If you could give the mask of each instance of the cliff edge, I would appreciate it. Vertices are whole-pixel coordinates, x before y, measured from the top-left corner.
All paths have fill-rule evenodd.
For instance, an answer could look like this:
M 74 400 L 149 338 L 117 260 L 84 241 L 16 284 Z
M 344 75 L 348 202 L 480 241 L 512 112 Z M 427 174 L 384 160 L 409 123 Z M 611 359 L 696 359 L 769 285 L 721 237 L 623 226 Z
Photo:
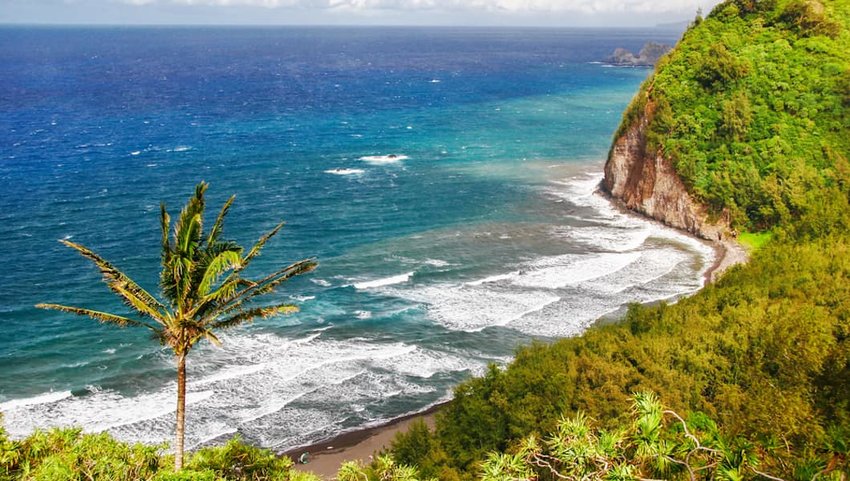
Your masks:
M 714 266 L 707 272 L 706 281 L 713 282 L 730 266 L 748 261 L 748 253 L 736 240 L 736 232 L 731 228 L 728 215 L 715 219 L 710 218 L 707 208 L 692 197 L 669 159 L 665 158 L 661 152 L 648 152 L 646 133 L 654 112 L 653 104 L 649 100 L 640 116 L 614 141 L 605 166 L 601 188 L 615 200 L 631 210 L 668 225 L 714 243 L 718 253 Z
M 707 208 L 695 200 L 688 192 L 685 185 L 674 169 L 672 162 L 660 154 L 647 151 L 646 131 L 653 115 L 653 103 L 648 101 L 639 119 L 626 129 L 614 142 L 605 166 L 605 174 L 602 186 L 605 191 L 628 208 L 675 228 L 680 229 L 707 240 L 717 241 L 732 237 L 732 230 L 727 219 L 710 221 Z

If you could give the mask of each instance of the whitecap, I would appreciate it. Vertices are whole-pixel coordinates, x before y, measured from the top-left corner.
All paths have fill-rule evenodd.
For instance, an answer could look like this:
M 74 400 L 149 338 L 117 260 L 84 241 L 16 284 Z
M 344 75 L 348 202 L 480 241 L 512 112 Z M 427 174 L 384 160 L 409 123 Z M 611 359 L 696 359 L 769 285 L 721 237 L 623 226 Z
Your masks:
M 352 285 L 357 289 L 362 290 L 388 286 L 403 283 L 409 281 L 414 274 L 414 272 L 409 272 L 404 274 L 368 281 L 356 282 Z
M 424 260 L 424 264 L 429 265 L 435 267 L 444 267 L 451 266 L 452 264 L 446 261 L 438 259 L 429 259 L 431 258 Z
M 397 163 L 401 161 L 409 159 L 409 157 L 405 155 L 399 154 L 390 154 L 386 155 L 381 155 L 363 156 L 358 159 L 360 160 L 369 163 L 377 165 L 381 165 Z
M 512 284 L 525 287 L 552 289 L 559 289 L 610 274 L 619 271 L 637 260 L 642 255 L 638 252 L 631 252 L 627 253 L 608 253 L 596 255 L 568 255 L 545 258 L 535 261 L 528 270 L 524 270 L 510 279 Z
M 360 169 L 340 168 L 325 170 L 324 173 L 343 176 L 350 175 L 360 175 L 364 173 L 364 170 Z
M 311 300 L 315 300 L 316 296 L 309 296 L 295 295 L 291 295 L 290 298 L 299 302 L 306 302 Z
M 504 274 L 499 274 L 486 277 L 478 280 L 466 282 L 465 285 L 472 286 L 479 286 L 483 284 L 500 282 L 501 281 L 508 280 L 513 278 L 520 274 L 520 271 L 514 271 Z

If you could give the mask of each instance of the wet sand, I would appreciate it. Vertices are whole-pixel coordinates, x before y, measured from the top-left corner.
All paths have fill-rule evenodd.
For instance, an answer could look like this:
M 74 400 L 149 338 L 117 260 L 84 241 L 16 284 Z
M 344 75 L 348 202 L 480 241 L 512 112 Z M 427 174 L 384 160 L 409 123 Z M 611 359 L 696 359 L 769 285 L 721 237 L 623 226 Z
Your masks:
M 420 413 L 410 415 L 399 418 L 379 426 L 344 433 L 324 442 L 288 451 L 283 454 L 291 457 L 296 463 L 296 469 L 315 473 L 325 480 L 333 480 L 341 464 L 347 461 L 361 461 L 368 464 L 373 456 L 389 445 L 397 433 L 407 431 L 411 424 L 420 420 L 424 421 L 429 427 L 433 427 L 436 412 L 446 403 L 443 403 Z M 300 456 L 305 452 L 309 453 L 309 460 L 307 464 L 302 464 L 297 462 Z
M 745 248 L 734 239 L 725 239 L 721 241 L 717 241 L 712 243 L 716 253 L 714 263 L 710 269 L 705 272 L 705 284 L 716 282 L 726 270 L 735 265 L 746 263 L 749 259 L 749 254 Z

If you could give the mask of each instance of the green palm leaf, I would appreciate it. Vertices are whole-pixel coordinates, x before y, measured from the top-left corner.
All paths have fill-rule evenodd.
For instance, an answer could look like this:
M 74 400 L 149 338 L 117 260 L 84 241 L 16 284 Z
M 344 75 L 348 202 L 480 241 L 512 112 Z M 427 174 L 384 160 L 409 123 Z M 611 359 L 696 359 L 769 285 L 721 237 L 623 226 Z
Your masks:
M 124 300 L 126 304 L 140 313 L 160 322 L 163 317 L 164 306 L 155 298 L 106 260 L 84 246 L 65 240 L 60 240 L 60 242 L 76 250 L 84 257 L 92 261 L 99 269 L 107 286 Z
M 145 327 L 154 331 L 160 330 L 155 326 L 139 321 L 109 313 L 82 308 L 55 304 L 41 303 L 34 306 L 38 308 L 55 310 L 91 318 L 107 324 L 113 324 L 122 327 L 132 326 L 135 327 Z
M 182 467 L 185 414 L 186 356 L 194 345 L 204 339 L 216 345 L 222 344 L 214 331 L 244 324 L 255 319 L 296 312 L 298 308 L 290 303 L 265 306 L 253 305 L 260 297 L 271 293 L 284 282 L 295 276 L 312 271 L 317 265 L 314 259 L 305 259 L 273 272 L 256 282 L 241 278 L 240 273 L 261 251 L 268 241 L 281 230 L 283 222 L 261 237 L 243 258 L 243 248 L 233 241 L 221 240 L 225 218 L 235 198 L 231 196 L 225 203 L 208 233 L 203 233 L 204 195 L 208 185 L 201 181 L 173 225 L 165 205 L 161 203 L 160 216 L 161 240 L 161 258 L 160 289 L 167 306 L 146 291 L 110 263 L 82 245 L 67 241 L 61 241 L 96 264 L 109 288 L 137 313 L 156 321 L 156 325 L 114 314 L 88 309 L 45 303 L 36 306 L 91 318 L 121 327 L 144 327 L 151 330 L 159 342 L 172 348 L 177 362 L 178 396 L 175 467 Z
M 291 304 L 281 304 L 268 307 L 256 307 L 245 310 L 222 320 L 217 321 L 210 324 L 211 329 L 224 329 L 234 327 L 251 321 L 257 318 L 266 318 L 277 315 L 283 315 L 298 312 L 298 307 Z
M 224 219 L 226 216 L 231 206 L 235 200 L 236 196 L 232 195 L 224 204 L 216 220 L 209 232 L 206 242 L 207 245 L 214 245 L 218 240 L 223 228 Z

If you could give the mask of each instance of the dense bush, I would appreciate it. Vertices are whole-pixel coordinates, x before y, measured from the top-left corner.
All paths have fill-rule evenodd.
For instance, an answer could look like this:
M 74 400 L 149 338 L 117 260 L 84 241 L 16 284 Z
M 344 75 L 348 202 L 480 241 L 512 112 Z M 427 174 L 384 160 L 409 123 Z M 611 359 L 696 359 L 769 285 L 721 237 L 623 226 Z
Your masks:
M 0 481 L 12 480 L 41 481 L 87 481 L 91 480 L 122 481 L 319 481 L 314 475 L 293 471 L 290 458 L 276 456 L 273 452 L 246 445 L 235 439 L 220 447 L 203 448 L 191 455 L 184 469 L 176 474 L 173 468 L 173 456 L 164 454 L 165 446 L 131 445 L 117 441 L 107 434 L 84 434 L 79 428 L 38 430 L 24 440 L 10 441 L 0 429 Z
M 587 416 L 580 412 L 571 418 L 560 418 L 554 431 L 545 437 L 528 436 L 507 453 L 491 453 L 482 465 L 482 481 L 532 481 L 552 478 L 566 481 L 664 479 L 708 479 L 737 480 L 751 478 L 771 478 L 770 474 L 763 471 L 771 468 L 776 446 L 757 445 L 740 438 L 731 438 L 722 433 L 711 419 L 702 413 L 693 413 L 686 418 L 671 410 L 664 408 L 653 393 L 634 394 L 629 421 L 611 430 L 598 429 Z M 836 462 L 832 452 L 809 460 L 805 465 L 807 479 L 842 480 L 841 469 L 847 466 L 840 460 Z M 843 458 L 848 452 L 844 449 L 836 453 Z

